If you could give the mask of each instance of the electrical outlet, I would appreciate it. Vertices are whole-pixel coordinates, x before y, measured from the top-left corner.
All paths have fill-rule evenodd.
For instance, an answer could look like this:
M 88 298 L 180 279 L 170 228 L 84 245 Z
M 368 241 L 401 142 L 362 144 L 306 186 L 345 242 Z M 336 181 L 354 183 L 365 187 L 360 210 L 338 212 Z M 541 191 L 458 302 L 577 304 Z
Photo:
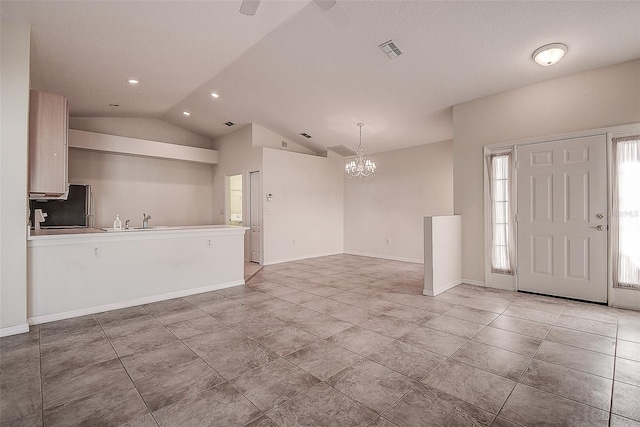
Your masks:
M 386 238 L 386 244 L 389 245 L 390 243 L 390 239 L 388 238 Z
M 101 254 L 100 247 L 98 246 L 93 246 L 91 250 L 91 257 L 94 258 L 99 258 Z
M 211 239 L 207 239 L 206 243 L 206 247 L 209 248 L 213 247 L 212 246 L 212 241 Z

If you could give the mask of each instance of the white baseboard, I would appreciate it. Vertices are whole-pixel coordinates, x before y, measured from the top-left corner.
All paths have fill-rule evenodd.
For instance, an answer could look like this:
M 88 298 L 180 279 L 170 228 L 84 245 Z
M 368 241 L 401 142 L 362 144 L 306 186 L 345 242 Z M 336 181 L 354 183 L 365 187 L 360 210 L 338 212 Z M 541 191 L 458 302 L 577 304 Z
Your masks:
M 611 288 L 611 296 L 609 300 L 611 306 L 618 308 L 640 311 L 640 291 L 636 290 L 619 288 Z
M 237 286 L 244 285 L 246 281 L 242 280 L 213 285 L 158 295 L 137 299 L 76 310 L 40 316 L 32 317 L 28 319 L 29 324 L 38 324 L 45 323 L 93 314 L 156 302 L 171 299 L 207 292 L 224 289 Z
M 332 252 L 328 253 L 316 254 L 285 259 L 268 261 L 264 261 L 262 265 L 272 265 L 284 263 L 289 262 L 298 261 L 307 259 L 327 256 L 338 255 L 342 254 L 344 252 Z
M 484 281 L 480 281 L 469 279 L 467 279 L 463 278 L 461 283 L 479 286 L 486 287 L 486 286 Z
M 10 327 L 2 328 L 0 330 L 0 337 L 4 337 L 29 332 L 29 323 L 25 323 L 20 325 Z
M 346 251 L 343 253 L 350 255 L 362 256 L 367 257 L 383 259 L 398 261 L 407 262 L 411 263 L 424 264 L 424 260 L 422 259 L 406 258 L 402 257 L 390 256 L 378 254 L 367 253 L 352 251 Z
M 431 290 L 423 289 L 423 295 L 430 296 L 436 296 L 462 283 L 463 283 L 462 279 L 457 279 L 445 285 L 440 287 L 437 289 Z
M 490 288 L 494 289 L 498 289 L 500 290 L 511 291 L 516 292 L 518 290 L 514 287 L 516 286 L 493 286 Z

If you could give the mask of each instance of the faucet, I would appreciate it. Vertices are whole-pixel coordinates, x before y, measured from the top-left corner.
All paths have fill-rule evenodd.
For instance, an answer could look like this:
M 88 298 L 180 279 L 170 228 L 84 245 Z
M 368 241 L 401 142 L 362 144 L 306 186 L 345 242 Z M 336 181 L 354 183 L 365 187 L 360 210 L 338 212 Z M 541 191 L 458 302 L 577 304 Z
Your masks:
M 145 215 L 147 214 L 143 213 L 143 217 L 142 228 L 148 228 L 149 226 L 148 222 L 151 217 L 150 215 Z
M 125 229 L 129 229 L 130 219 L 127 219 L 125 222 Z

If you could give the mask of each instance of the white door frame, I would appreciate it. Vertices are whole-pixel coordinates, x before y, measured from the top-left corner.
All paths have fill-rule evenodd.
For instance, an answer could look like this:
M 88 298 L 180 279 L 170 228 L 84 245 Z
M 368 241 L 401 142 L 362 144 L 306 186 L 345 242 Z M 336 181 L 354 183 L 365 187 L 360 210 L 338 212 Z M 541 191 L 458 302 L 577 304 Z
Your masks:
M 487 167 L 485 159 L 487 154 L 499 152 L 514 151 L 517 146 L 561 141 L 567 139 L 603 135 L 607 138 L 607 196 L 610 203 L 611 188 L 610 165 L 611 136 L 639 131 L 640 123 L 608 127 L 549 136 L 487 145 L 483 147 L 484 197 L 484 254 L 485 276 L 485 287 L 518 291 L 518 278 L 517 253 L 515 254 L 516 266 L 516 274 L 513 276 L 491 273 L 491 261 L 490 257 L 491 239 L 490 206 Z M 610 267 L 611 257 L 611 249 L 608 241 L 607 255 L 608 259 L 608 304 L 611 305 L 612 300 L 611 271 Z M 517 186 L 517 176 L 515 169 L 515 163 L 519 160 L 514 156 L 513 174 L 514 180 L 513 186 Z M 517 242 L 518 234 L 517 221 L 515 227 L 515 241 Z M 515 192 L 513 204 L 517 208 L 517 192 Z M 610 204 L 607 208 L 610 212 Z
M 249 261 L 253 263 L 253 238 L 252 233 L 254 221 L 257 216 L 261 223 L 260 235 L 258 244 L 260 249 L 259 264 L 263 266 L 264 260 L 264 250 L 263 237 L 264 233 L 262 205 L 262 177 L 260 169 L 259 170 L 249 172 L 249 225 Z M 259 178 L 258 189 L 253 189 L 253 176 L 258 173 Z M 254 206 L 254 196 L 257 196 L 257 200 L 259 200 L 258 206 Z

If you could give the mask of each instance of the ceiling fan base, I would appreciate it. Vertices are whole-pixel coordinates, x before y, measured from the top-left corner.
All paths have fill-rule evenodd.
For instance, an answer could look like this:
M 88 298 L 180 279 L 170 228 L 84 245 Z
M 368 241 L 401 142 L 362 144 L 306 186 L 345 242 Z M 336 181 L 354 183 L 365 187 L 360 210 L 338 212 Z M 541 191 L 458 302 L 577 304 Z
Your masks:
M 257 11 L 258 7 L 260 3 L 260 0 L 243 0 L 239 10 L 241 14 L 249 16 L 253 16 Z M 326 11 L 333 7 L 336 3 L 336 0 L 314 0 L 315 3 L 321 10 Z
M 260 0 L 243 0 L 239 10 L 241 14 L 249 16 L 253 16 L 256 12 L 260 3 Z

